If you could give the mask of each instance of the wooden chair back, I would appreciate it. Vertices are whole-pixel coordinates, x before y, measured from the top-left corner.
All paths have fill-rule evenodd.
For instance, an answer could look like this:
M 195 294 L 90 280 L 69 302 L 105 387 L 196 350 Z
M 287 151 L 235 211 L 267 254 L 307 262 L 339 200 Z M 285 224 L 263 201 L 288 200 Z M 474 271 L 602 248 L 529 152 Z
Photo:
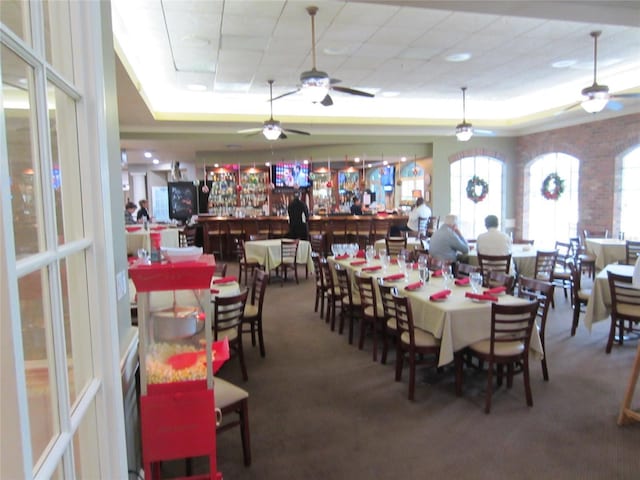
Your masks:
M 299 240 L 295 239 L 281 239 L 281 260 L 282 264 L 295 264 L 297 255 L 297 252 L 299 244 Z
M 311 246 L 311 251 L 324 256 L 326 253 L 325 235 L 322 233 L 315 233 L 309 235 L 309 239 Z
M 407 333 L 409 340 L 408 345 L 409 343 L 410 349 L 415 347 L 415 334 L 413 318 L 411 306 L 408 297 L 403 297 L 396 294 L 393 296 L 395 309 L 395 314 L 397 325 L 398 336 L 401 337 L 403 333 Z
M 485 287 L 487 286 L 491 271 L 498 271 L 509 275 L 511 260 L 511 254 L 505 255 L 485 255 L 478 252 L 478 260 Z
M 590 238 L 609 238 L 609 233 L 608 229 L 604 228 L 593 227 L 593 228 L 584 229 L 583 232 L 583 236 L 585 239 Z
M 456 277 L 459 278 L 465 277 L 469 277 L 471 273 L 480 272 L 480 267 L 476 265 L 473 265 L 465 263 L 458 263 L 457 266 Z
M 629 265 L 635 265 L 637 259 L 640 254 L 640 241 L 634 241 L 626 240 L 626 263 Z
M 515 278 L 514 276 L 500 271 L 495 270 L 490 272 L 488 281 L 483 281 L 488 288 L 493 288 L 503 286 L 506 288 L 506 294 L 513 294 L 514 290 Z
M 348 274 L 347 270 L 342 266 L 336 263 L 332 265 L 336 274 L 337 282 L 337 286 L 340 292 L 342 305 L 343 308 L 350 309 L 353 304 L 353 298 L 351 284 Z
M 253 276 L 251 289 L 250 304 L 256 306 L 257 306 L 257 317 L 261 318 L 262 314 L 263 304 L 268 282 L 269 280 L 268 273 L 259 269 L 255 269 Z
M 607 272 L 611 298 L 611 315 L 619 319 L 623 318 L 635 322 L 640 322 L 640 289 L 633 288 L 631 276 L 620 275 L 609 271 Z
M 407 244 L 407 237 L 394 237 L 386 236 L 385 239 L 386 250 L 388 255 L 393 257 L 398 255 L 402 250 L 406 250 Z
M 380 295 L 380 298 L 383 309 L 385 319 L 395 319 L 395 306 L 394 295 L 397 295 L 397 288 L 394 286 L 389 284 L 385 284 L 382 278 L 378 278 L 378 287 Z
M 240 329 L 245 306 L 249 291 L 248 287 L 244 287 L 239 294 L 231 296 L 218 296 L 213 303 L 213 327 L 214 339 L 218 341 L 218 334 L 233 329 L 238 329 L 238 338 L 240 335 Z
M 362 275 L 360 271 L 354 276 L 360 297 L 360 301 L 361 307 L 365 315 L 376 318 L 378 311 L 374 277 L 367 275 Z
M 492 303 L 491 322 L 490 345 L 490 356 L 500 356 L 496 351 L 496 345 L 498 350 L 500 345 L 504 343 L 518 341 L 523 343 L 523 349 L 518 357 L 523 358 L 527 357 L 529 353 L 529 346 L 532 330 L 538 310 L 538 301 L 533 301 L 529 303 L 520 305 L 505 305 L 496 303 Z
M 537 250 L 536 257 L 534 274 L 536 279 L 544 281 L 552 281 L 553 277 L 553 272 L 555 268 L 557 253 L 558 252 L 554 250 L 549 251 Z
M 214 276 L 217 277 L 225 277 L 227 273 L 227 263 L 216 263 L 214 271 Z
M 267 240 L 269 237 L 269 235 L 265 233 L 249 233 L 248 236 L 248 240 L 251 241 Z
M 431 237 L 434 232 L 439 228 L 440 217 L 438 216 L 431 216 L 428 218 L 427 231 L 427 237 Z

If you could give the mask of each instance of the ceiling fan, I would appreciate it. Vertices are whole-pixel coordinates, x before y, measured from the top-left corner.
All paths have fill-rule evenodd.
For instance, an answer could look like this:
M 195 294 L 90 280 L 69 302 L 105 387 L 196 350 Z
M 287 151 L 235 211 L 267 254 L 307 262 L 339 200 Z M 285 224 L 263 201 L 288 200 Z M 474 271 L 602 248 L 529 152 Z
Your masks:
M 594 40 L 593 85 L 584 88 L 581 92 L 585 98 L 580 104 L 587 113 L 597 113 L 603 110 L 607 105 L 611 99 L 618 98 L 629 98 L 640 97 L 640 93 L 616 94 L 615 95 L 609 94 L 609 88 L 605 85 L 601 85 L 597 83 L 597 41 L 602 32 L 600 31 L 592 31 L 590 35 Z M 566 110 L 576 107 L 578 103 L 567 108 Z M 617 106 L 612 109 L 620 109 L 621 107 Z
M 317 70 L 316 65 L 315 23 L 315 16 L 318 10 L 317 6 L 308 6 L 306 9 L 311 18 L 312 44 L 312 69 L 304 72 L 300 75 L 300 87 L 293 91 L 288 92 L 277 97 L 274 100 L 300 92 L 314 103 L 319 103 L 325 106 L 331 106 L 333 102 L 329 94 L 329 90 L 355 95 L 367 97 L 374 97 L 374 95 L 366 92 L 346 87 L 335 86 L 342 81 L 332 78 L 324 71 Z
M 482 130 L 473 128 L 472 124 L 466 121 L 466 93 L 467 87 L 461 87 L 463 99 L 463 118 L 462 123 L 458 124 L 455 131 L 456 136 L 459 141 L 468 141 L 475 133 L 486 136 L 492 136 L 496 134 L 489 130 Z
M 270 118 L 264 122 L 262 128 L 255 128 L 240 130 L 236 133 L 241 133 L 256 134 L 260 132 L 263 134 L 266 139 L 271 141 L 281 139 L 286 139 L 287 135 L 283 132 L 294 133 L 304 135 L 310 135 L 310 133 L 304 131 L 292 129 L 287 129 L 282 127 L 280 121 L 273 119 L 273 93 L 272 91 L 274 80 L 268 80 L 270 88 Z

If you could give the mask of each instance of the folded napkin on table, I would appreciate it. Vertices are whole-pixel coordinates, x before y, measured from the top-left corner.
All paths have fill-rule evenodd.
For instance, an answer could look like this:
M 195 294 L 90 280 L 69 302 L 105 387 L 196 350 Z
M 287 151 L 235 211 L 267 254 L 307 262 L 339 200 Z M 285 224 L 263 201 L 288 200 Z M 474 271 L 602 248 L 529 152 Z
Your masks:
M 498 297 L 492 296 L 494 295 L 482 294 L 478 294 L 470 292 L 466 292 L 465 295 L 468 298 L 480 300 L 485 300 L 494 302 L 498 302 L 499 301 Z
M 356 255 L 356 258 L 364 258 L 366 257 L 365 252 L 364 250 L 359 250 Z
M 506 287 L 504 286 L 499 286 L 484 291 L 483 293 L 486 295 L 498 294 L 501 293 L 506 292 Z
M 220 290 L 216 289 L 212 289 L 214 288 L 210 289 L 210 293 L 213 294 L 221 293 L 220 292 Z
M 441 269 L 435 271 L 430 275 L 434 277 L 439 277 L 443 275 L 443 273 Z
M 430 300 L 439 300 L 447 298 L 451 293 L 451 290 L 447 289 L 435 293 L 430 296 Z
M 419 266 L 417 262 L 415 262 L 411 264 L 411 268 L 414 270 L 416 270 L 420 267 Z
M 399 273 L 395 274 L 389 275 L 385 277 L 384 278 L 385 281 L 396 280 L 404 278 L 404 274 L 402 273 Z
M 167 228 L 168 227 L 162 226 L 157 226 L 149 228 L 151 229 L 149 230 L 153 231 L 161 231 Z
M 374 257 L 375 260 L 380 259 L 380 257 L 377 253 Z
M 397 264 L 398 262 L 398 260 L 396 259 L 390 259 L 390 264 Z
M 337 260 L 341 260 L 349 258 L 349 254 L 345 254 L 338 255 L 334 258 Z
M 236 280 L 238 279 L 234 276 L 226 276 L 228 277 L 223 277 L 218 279 L 214 279 L 212 283 L 215 284 L 224 284 L 234 282 L 238 281 Z
M 366 272 L 371 272 L 379 270 L 382 268 L 381 266 L 377 265 L 378 266 L 363 267 L 361 270 L 361 271 Z
M 462 278 L 456 279 L 454 283 L 459 286 L 468 285 L 470 282 L 470 278 L 468 277 L 464 277 Z
M 410 291 L 419 289 L 423 284 L 422 282 L 418 281 L 419 282 L 412 283 L 406 286 L 405 285 L 405 290 L 406 290 Z
M 366 260 L 357 260 L 355 261 L 350 262 L 351 267 L 352 266 L 357 266 L 366 264 Z

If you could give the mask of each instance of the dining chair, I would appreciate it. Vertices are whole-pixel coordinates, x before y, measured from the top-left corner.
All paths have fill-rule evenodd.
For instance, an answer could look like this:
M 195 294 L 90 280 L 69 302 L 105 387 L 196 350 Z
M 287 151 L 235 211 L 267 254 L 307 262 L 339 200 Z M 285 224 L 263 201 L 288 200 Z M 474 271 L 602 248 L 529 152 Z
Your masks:
M 627 240 L 625 245 L 626 251 L 626 265 L 635 265 L 637 259 L 640 254 L 640 241 L 633 241 Z
M 395 381 L 401 381 L 404 362 L 406 360 L 409 366 L 409 390 L 408 397 L 410 401 L 414 401 L 415 387 L 416 365 L 421 364 L 437 367 L 439 351 L 440 351 L 440 342 L 430 333 L 414 327 L 412 311 L 408 297 L 394 295 L 395 312 L 397 325 L 397 331 L 398 339 L 396 343 L 396 364 Z
M 249 260 L 247 257 L 245 247 L 245 241 L 240 238 L 235 238 L 234 241 L 236 245 L 236 249 L 238 261 L 238 283 L 242 285 L 242 278 L 244 272 L 245 278 L 244 285 L 246 286 L 251 275 L 253 275 L 254 270 L 263 268 L 258 261 L 253 259 Z
M 510 295 L 514 293 L 515 281 L 515 276 L 510 274 L 505 273 L 501 271 L 494 270 L 489 273 L 489 279 L 485 282 L 483 278 L 483 283 L 485 283 L 487 288 L 504 287 L 506 288 L 506 293 Z
M 429 238 L 428 232 L 429 222 L 430 217 L 419 217 L 418 220 L 418 238 L 422 240 L 425 239 Z
M 552 282 L 557 287 L 563 290 L 565 298 L 568 298 L 568 292 L 571 288 L 571 277 L 567 262 L 573 261 L 573 257 L 571 243 L 555 241 L 555 248 L 558 253 L 557 253 L 555 265 L 552 276 Z
M 320 264 L 322 271 L 322 277 L 325 289 L 324 290 L 326 296 L 327 308 L 325 323 L 329 323 L 332 332 L 335 328 L 337 306 L 341 308 L 341 296 L 339 287 L 335 285 L 333 272 L 330 264 L 326 258 L 322 257 L 320 259 Z
M 507 388 L 512 387 L 514 373 L 523 373 L 526 401 L 528 406 L 532 406 L 533 402 L 529 374 L 529 344 L 538 308 L 538 302 L 534 301 L 520 305 L 505 305 L 493 303 L 491 307 L 491 329 L 489 338 L 474 343 L 469 346 L 467 351 L 471 356 L 475 356 L 488 364 L 485 404 L 485 413 L 490 414 L 493 385 L 494 367 L 497 367 L 497 381 L 499 387 L 502 382 L 503 367 L 507 366 Z M 458 396 L 462 395 L 462 370 L 463 364 L 461 356 L 456 356 L 456 392 Z
M 385 284 L 383 278 L 378 278 L 378 287 L 380 294 L 380 298 L 383 309 L 383 318 L 381 321 L 384 323 L 382 341 L 382 346 L 381 363 L 386 364 L 389 343 L 391 342 L 395 348 L 398 335 L 395 307 L 394 295 L 397 295 L 397 288 L 394 286 L 389 284 Z
M 195 246 L 198 226 L 196 224 L 192 225 L 185 225 L 183 229 L 179 233 L 179 243 L 180 247 Z
M 405 236 L 401 237 L 392 237 L 388 236 L 384 238 L 386 247 L 387 255 L 394 257 L 398 255 L 402 250 L 406 250 L 407 246 L 407 239 Z
M 535 241 L 536 240 L 531 239 L 515 238 L 514 239 L 512 243 L 514 245 L 526 245 L 533 246 Z
M 427 231 L 427 237 L 431 237 L 435 231 L 439 228 L 439 224 L 440 218 L 439 216 L 431 216 L 428 218 Z
M 299 240 L 295 239 L 281 239 L 281 246 L 280 250 L 281 256 L 281 264 L 276 268 L 281 279 L 281 286 L 283 286 L 288 277 L 288 271 L 292 271 L 294 275 L 297 284 L 299 284 L 297 268 L 297 253 L 299 244 Z
M 540 323 L 538 326 L 543 353 L 543 357 L 541 361 L 543 376 L 544 381 L 549 381 L 548 367 L 547 366 L 548 353 L 545 346 L 545 336 L 547 319 L 549 308 L 554 291 L 554 285 L 550 282 L 539 280 L 521 276 L 518 280 L 518 297 L 530 300 L 538 300 L 538 306 L 537 315 Z
M 604 228 L 595 227 L 591 228 L 588 228 L 583 230 L 583 236 L 585 239 L 590 238 L 609 238 L 609 233 L 608 229 Z
M 230 296 L 218 296 L 212 301 L 213 305 L 213 329 L 214 341 L 227 337 L 229 342 L 229 347 L 238 356 L 241 368 L 243 379 L 247 382 L 248 376 L 244 356 L 242 340 L 242 318 L 249 291 L 247 287 L 243 287 L 239 294 Z
M 610 354 L 615 337 L 616 327 L 618 330 L 617 342 L 622 346 L 625 333 L 640 333 L 640 289 L 634 288 L 632 284 L 632 277 L 618 274 L 608 271 L 608 280 L 611 297 L 611 323 L 610 330 L 606 347 L 606 353 Z M 625 326 L 625 320 L 629 324 Z
M 534 274 L 534 278 L 538 280 L 552 282 L 553 276 L 552 278 L 553 271 L 555 267 L 557 254 L 557 250 L 537 250 L 536 255 Z
M 247 240 L 250 241 L 258 241 L 267 240 L 269 237 L 267 233 L 249 233 L 247 236 Z
M 592 279 L 595 279 L 596 267 L 595 268 L 596 257 L 593 255 L 587 252 L 586 248 L 580 237 L 573 237 L 568 240 L 571 245 L 573 257 L 576 265 L 580 271 L 587 273 Z
M 372 331 L 373 341 L 373 360 L 377 362 L 378 334 L 382 329 L 381 321 L 384 317 L 382 306 L 377 300 L 374 277 L 358 272 L 355 275 L 355 281 L 359 291 L 361 312 L 360 321 L 360 331 L 358 348 L 362 350 L 364 346 L 365 335 L 368 330 Z
M 263 305 L 268 282 L 268 275 L 264 270 L 256 269 L 253 274 L 250 298 L 245 305 L 242 318 L 242 333 L 251 333 L 251 341 L 254 348 L 256 344 L 256 332 L 257 334 L 261 357 L 265 358 L 265 351 L 263 329 Z
M 343 333 L 345 321 L 348 321 L 348 340 L 349 344 L 353 344 L 354 325 L 355 321 L 359 319 L 361 315 L 361 306 L 360 301 L 353 296 L 350 279 L 347 270 L 339 264 L 335 263 L 333 265 L 337 280 L 337 285 L 340 292 L 340 302 L 341 306 L 340 317 L 340 321 L 338 330 L 339 334 Z
M 473 265 L 465 263 L 458 262 L 456 265 L 456 270 L 455 274 L 457 278 L 469 277 L 471 273 L 475 273 L 480 272 L 480 267 L 476 265 Z
M 573 317 L 571 331 L 571 336 L 575 335 L 579 321 L 579 316 L 582 311 L 582 307 L 587 305 L 591 294 L 591 289 L 583 289 L 581 285 L 582 275 L 580 269 L 573 263 L 569 263 L 569 267 L 572 279 L 572 289 L 571 291 L 572 299 Z
M 216 432 L 221 433 L 234 427 L 238 426 L 240 430 L 244 464 L 246 466 L 251 466 L 250 434 L 248 412 L 248 403 L 249 395 L 247 391 L 221 378 L 216 377 L 214 387 L 214 396 L 216 408 L 220 409 L 222 414 L 222 423 L 216 427 Z M 238 416 L 234 418 L 232 414 Z
M 314 308 L 314 312 L 317 313 L 320 306 L 320 317 L 324 319 L 324 309 L 326 297 L 325 292 L 325 287 L 322 269 L 320 262 L 322 257 L 319 253 L 312 251 L 311 256 L 312 262 L 314 266 L 315 291 Z
M 325 257 L 327 253 L 327 249 L 325 241 L 325 234 L 321 233 L 314 233 L 309 235 L 309 240 L 311 247 L 311 251 L 318 254 Z
M 481 273 L 483 277 L 483 283 L 485 287 L 487 286 L 491 271 L 500 271 L 509 274 L 512 254 L 504 255 L 485 255 L 478 252 L 477 258 Z

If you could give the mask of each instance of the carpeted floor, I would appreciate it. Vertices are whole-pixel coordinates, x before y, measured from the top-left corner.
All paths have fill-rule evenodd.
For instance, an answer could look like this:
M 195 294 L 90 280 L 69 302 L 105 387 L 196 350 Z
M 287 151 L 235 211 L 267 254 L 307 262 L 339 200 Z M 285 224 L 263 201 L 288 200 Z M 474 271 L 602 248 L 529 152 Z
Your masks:
M 614 347 L 610 356 L 604 353 L 609 321 L 596 324 L 591 334 L 581 325 L 575 337 L 570 337 L 571 309 L 561 292 L 556 292 L 556 308 L 550 312 L 546 341 L 550 380 L 544 383 L 539 362 L 531 364 L 531 377 L 534 407 L 526 407 L 522 377 L 516 376 L 512 390 L 501 388 L 494 394 L 491 415 L 484 414 L 485 375 L 471 371 L 466 372 L 464 397 L 455 397 L 452 368 L 439 372 L 420 369 L 415 402 L 407 401 L 407 371 L 402 382 L 394 382 L 393 354 L 385 366 L 371 360 L 371 341 L 366 342 L 364 352 L 348 344 L 346 336 L 335 333 L 313 311 L 314 289 L 312 278 L 280 287 L 279 281 L 267 286 L 264 321 L 267 356 L 262 360 L 258 350 L 245 341 L 249 381 L 242 382 L 238 362 L 233 358 L 218 374 L 249 391 L 252 466 L 243 466 L 239 429 L 234 429 L 218 435 L 218 465 L 226 480 L 257 479 L 300 479 L 311 480 L 456 478 L 461 479 L 640 479 L 640 424 L 617 427 L 616 421 L 638 340 Z M 165 474 L 181 474 L 182 464 L 164 465 Z M 206 467 L 206 463 L 197 461 L 195 471 Z M 640 395 L 638 391 L 633 406 L 639 408 Z

